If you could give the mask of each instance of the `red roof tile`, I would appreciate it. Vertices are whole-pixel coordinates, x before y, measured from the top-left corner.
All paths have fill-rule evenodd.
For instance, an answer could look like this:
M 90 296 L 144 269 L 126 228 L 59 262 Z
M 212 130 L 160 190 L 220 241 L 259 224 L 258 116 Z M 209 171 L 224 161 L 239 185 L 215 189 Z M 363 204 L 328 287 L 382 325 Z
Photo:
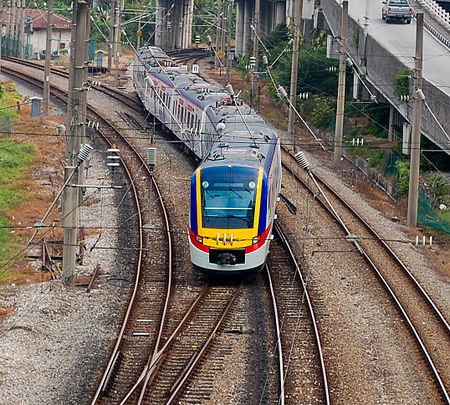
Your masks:
M 27 17 L 31 16 L 33 23 L 33 30 L 43 30 L 47 28 L 47 10 L 34 9 L 30 9 L 26 8 L 25 11 L 25 16 Z M 52 21 L 53 23 L 53 29 L 60 30 L 71 30 L 71 20 L 64 17 L 55 13 L 54 12 Z M 2 23 L 6 23 L 8 16 L 6 7 L 4 7 L 1 19 Z

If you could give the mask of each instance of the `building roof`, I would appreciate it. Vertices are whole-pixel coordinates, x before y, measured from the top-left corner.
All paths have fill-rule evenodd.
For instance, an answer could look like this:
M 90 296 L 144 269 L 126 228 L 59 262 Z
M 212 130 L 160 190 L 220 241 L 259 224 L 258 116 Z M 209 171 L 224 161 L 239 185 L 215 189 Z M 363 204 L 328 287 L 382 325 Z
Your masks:
M 33 30 L 47 30 L 47 10 L 25 8 L 25 17 L 31 17 L 33 24 Z M 54 13 L 52 21 L 54 30 L 71 30 L 71 21 L 63 16 Z M 1 21 L 3 24 L 7 23 L 8 15 L 7 11 L 5 6 L 1 17 Z

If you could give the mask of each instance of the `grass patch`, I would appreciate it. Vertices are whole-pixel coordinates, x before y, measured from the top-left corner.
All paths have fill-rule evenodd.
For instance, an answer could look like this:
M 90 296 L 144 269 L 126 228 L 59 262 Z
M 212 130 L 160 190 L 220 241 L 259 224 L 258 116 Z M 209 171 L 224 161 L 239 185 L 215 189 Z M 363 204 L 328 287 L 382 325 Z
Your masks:
M 33 144 L 20 144 L 9 141 L 0 141 L 0 185 L 11 182 L 21 176 L 31 162 L 36 150 Z
M 32 162 L 36 150 L 34 146 L 29 144 L 20 144 L 9 141 L 0 141 L 0 266 L 6 263 L 20 248 L 17 236 L 13 235 L 8 227 L 11 225 L 7 215 L 7 211 L 15 208 L 25 201 L 25 192 L 22 191 L 20 184 L 14 181 L 19 179 L 27 169 Z
M 7 262 L 8 258 L 12 257 L 12 256 L 16 250 L 17 243 L 15 243 L 14 239 L 11 234 L 9 228 L 7 228 L 10 224 L 8 219 L 0 215 L 0 268 Z M 0 282 L 3 279 L 2 272 L 0 272 Z
M 16 207 L 16 206 L 24 201 L 24 194 L 16 190 L 5 187 L 0 187 L 0 214 L 5 211 Z

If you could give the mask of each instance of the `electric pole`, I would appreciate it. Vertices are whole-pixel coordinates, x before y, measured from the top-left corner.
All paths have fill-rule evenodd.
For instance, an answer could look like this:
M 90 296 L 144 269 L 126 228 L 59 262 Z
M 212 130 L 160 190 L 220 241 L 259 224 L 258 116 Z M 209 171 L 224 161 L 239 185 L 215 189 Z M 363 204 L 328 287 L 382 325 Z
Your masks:
M 62 224 L 64 231 L 63 250 L 62 273 L 63 282 L 67 285 L 72 286 L 74 282 L 76 255 L 77 228 L 76 227 L 78 221 L 77 208 L 76 210 L 78 188 L 67 185 L 64 190 L 63 199 L 63 217 Z M 64 182 L 67 182 L 77 169 L 75 166 L 66 166 L 64 170 Z M 75 178 L 77 177 L 75 173 Z
M 11 34 L 12 42 L 11 51 L 9 55 L 16 56 L 15 51 L 16 45 L 15 47 L 16 41 L 16 0 L 11 0 L 12 2 L 11 15 L 11 30 L 12 36 Z
M 343 153 L 343 130 L 344 118 L 345 96 L 346 68 L 347 43 L 348 29 L 348 0 L 343 0 L 342 5 L 341 33 L 340 44 L 339 72 L 338 85 L 338 90 L 336 114 L 335 140 L 334 153 L 334 163 L 337 164 L 340 160 Z
M 253 68 L 252 81 L 252 98 L 255 98 L 257 95 L 257 90 L 258 84 L 257 86 L 258 58 L 258 54 L 259 46 L 258 39 L 260 24 L 259 20 L 260 16 L 260 0 L 255 0 L 254 21 L 254 36 L 253 51 L 253 55 L 255 58 L 255 63 Z
M 114 26 L 115 30 L 114 41 L 115 44 L 114 49 L 115 53 L 114 55 L 115 77 L 115 81 L 118 86 L 120 84 L 119 79 L 119 72 L 120 54 L 121 48 L 120 50 L 121 32 L 120 22 L 122 7 L 122 0 L 117 0 L 115 4 L 116 5 Z
M 116 0 L 112 0 L 110 4 L 111 9 L 110 10 L 110 22 L 109 26 L 108 51 L 108 71 L 111 72 L 113 55 L 114 55 L 115 51 L 114 52 L 115 47 L 114 40 L 115 31 L 114 26 L 115 20 Z
M 74 15 L 75 25 L 71 28 L 76 30 L 72 37 L 75 38 L 73 46 L 73 67 L 70 72 L 73 78 L 70 82 L 69 94 L 68 115 L 70 114 L 71 118 L 67 128 L 68 133 L 66 147 L 66 156 L 68 156 L 69 164 L 65 169 L 65 179 L 73 175 L 74 181 L 77 185 L 81 183 L 81 172 L 79 169 L 80 164 L 78 155 L 80 150 L 81 141 L 85 139 L 85 116 L 82 112 L 86 110 L 84 93 L 86 90 L 84 87 L 85 77 L 86 41 L 87 35 L 86 28 L 88 25 L 88 4 L 84 0 L 79 0 L 74 8 L 75 16 Z M 77 235 L 79 192 L 78 188 L 67 185 L 64 191 L 63 200 L 63 223 L 64 231 L 63 254 L 63 269 L 62 274 L 64 282 L 68 285 L 73 285 L 74 277 L 76 253 Z
M 226 34 L 225 32 L 226 38 L 226 81 L 229 82 L 231 81 L 231 57 L 230 59 L 231 53 L 231 21 L 232 9 L 233 2 L 228 1 L 225 8 L 226 12 Z
M 51 61 L 52 46 L 51 48 L 52 37 L 53 9 L 53 0 L 47 0 L 47 5 L 48 9 L 47 16 L 47 28 L 46 47 L 45 62 L 44 75 L 43 98 L 43 114 L 47 115 L 49 111 L 50 95 L 50 81 Z
M 24 58 L 24 49 L 25 27 L 25 13 L 26 1 L 24 0 L 18 0 L 20 1 L 19 22 L 19 28 L 18 26 L 19 34 L 19 58 Z
M 294 36 L 293 49 L 291 71 L 290 94 L 290 99 L 291 105 L 296 106 L 298 71 L 299 50 L 300 40 L 301 27 L 302 9 L 302 0 L 295 0 L 294 11 Z M 293 150 L 295 151 L 295 143 L 294 128 L 295 112 L 292 106 L 289 110 L 288 123 L 288 131 L 291 137 Z
M 136 49 L 139 49 L 140 47 L 140 43 L 142 34 L 141 27 L 141 16 L 139 16 L 138 19 L 138 23 L 137 38 Z
M 220 36 L 223 29 L 223 16 L 221 11 L 222 9 L 222 5 L 218 4 L 217 8 L 218 14 L 218 19 L 216 29 L 216 37 L 215 58 L 215 68 L 220 67 L 221 67 L 221 61 L 218 56 L 219 47 L 220 41 Z M 220 69 L 220 73 L 221 75 L 221 71 Z
M 423 46 L 423 12 L 416 13 L 416 37 L 415 60 L 414 82 L 413 91 L 413 117 L 411 138 L 410 161 L 410 173 L 408 199 L 407 223 L 408 227 L 416 227 L 417 223 L 418 199 L 419 178 L 420 168 L 420 145 L 421 131 L 422 109 L 422 102 L 424 99 L 423 93 L 421 89 L 422 83 Z
M 67 107 L 66 122 L 66 135 L 67 139 L 66 146 L 66 158 L 71 159 L 72 148 L 71 144 L 73 136 L 72 128 L 71 128 L 73 117 L 73 105 L 74 101 L 73 82 L 75 74 L 75 42 L 76 28 L 77 18 L 78 0 L 74 0 L 72 8 L 71 36 L 69 48 L 69 74 L 68 97 Z

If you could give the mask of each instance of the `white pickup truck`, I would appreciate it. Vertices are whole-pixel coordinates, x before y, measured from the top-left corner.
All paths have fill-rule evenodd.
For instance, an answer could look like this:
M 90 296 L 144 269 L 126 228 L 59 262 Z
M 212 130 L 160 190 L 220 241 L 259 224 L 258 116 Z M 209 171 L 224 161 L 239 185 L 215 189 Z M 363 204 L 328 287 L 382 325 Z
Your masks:
M 408 24 L 410 24 L 413 17 L 414 11 L 407 0 L 384 0 L 382 8 L 382 19 L 389 23 L 392 21 L 398 21 L 405 22 Z

